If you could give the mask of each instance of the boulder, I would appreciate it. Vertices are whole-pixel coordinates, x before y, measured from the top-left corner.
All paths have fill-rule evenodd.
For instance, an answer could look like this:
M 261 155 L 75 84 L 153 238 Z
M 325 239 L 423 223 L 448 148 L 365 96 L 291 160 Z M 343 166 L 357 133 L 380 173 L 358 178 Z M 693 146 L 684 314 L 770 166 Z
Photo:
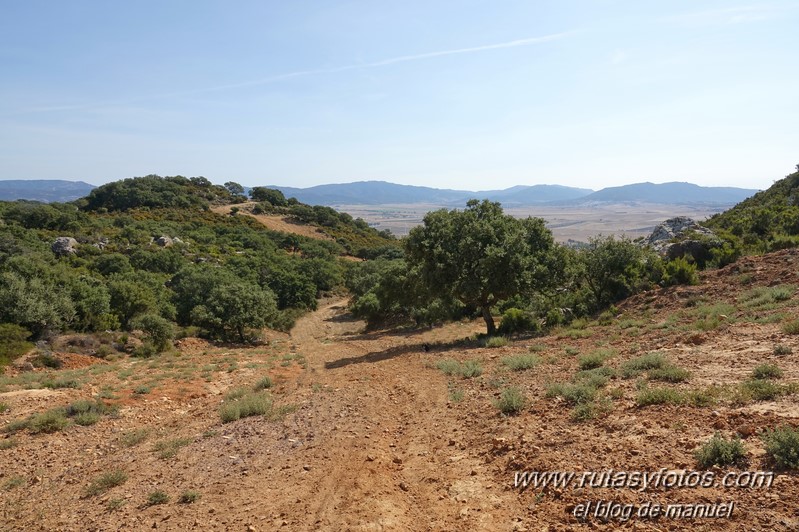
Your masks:
M 688 217 L 681 216 L 669 219 L 658 225 L 647 239 L 647 243 L 663 256 L 669 259 L 690 255 L 697 261 L 704 262 L 710 258 L 710 250 L 722 246 L 723 242 L 715 233 Z
M 155 240 L 156 244 L 162 247 L 167 247 L 173 245 L 174 242 L 172 238 L 168 236 L 162 236 Z
M 55 255 L 60 257 L 70 255 L 76 253 L 76 248 L 78 244 L 77 240 L 71 237 L 57 237 L 51 246 L 51 249 Z

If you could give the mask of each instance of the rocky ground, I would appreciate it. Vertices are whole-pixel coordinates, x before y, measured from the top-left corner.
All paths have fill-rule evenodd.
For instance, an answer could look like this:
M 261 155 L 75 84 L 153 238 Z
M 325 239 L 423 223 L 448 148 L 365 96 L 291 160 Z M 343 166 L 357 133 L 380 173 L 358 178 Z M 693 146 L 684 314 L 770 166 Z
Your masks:
M 346 300 L 328 301 L 297 323 L 290 335 L 268 332 L 269 345 L 248 348 L 212 345 L 198 339 L 181 339 L 176 352 L 142 360 L 114 354 L 101 360 L 73 341 L 53 355 L 64 363 L 61 369 L 8 370 L 0 385 L 0 530 L 558 530 L 626 528 L 636 530 L 796 530 L 799 526 L 799 483 L 795 472 L 777 471 L 769 488 L 618 488 L 514 486 L 517 471 L 619 471 L 698 470 L 694 451 L 718 431 L 724 436 L 742 435 L 747 456 L 738 465 L 707 469 L 719 478 L 731 471 L 773 471 L 759 434 L 782 424 L 799 424 L 799 337 L 786 326 L 799 315 L 799 252 L 783 251 L 703 273 L 700 284 L 643 293 L 619 305 L 617 315 L 581 322 L 539 338 L 517 338 L 496 347 L 485 347 L 473 336 L 482 330 L 481 321 L 414 331 L 368 331 L 346 313 Z M 599 501 L 627 504 L 637 513 L 645 503 L 734 504 L 731 517 L 654 518 L 596 512 Z M 588 407 L 580 409 L 556 393 L 558 384 L 579 382 L 580 365 L 597 356 L 608 378 Z M 662 382 L 624 373 L 625 363 L 654 351 L 690 373 L 683 382 Z M 80 400 L 97 400 L 114 407 L 93 419 L 70 415 L 67 426 L 19 422 Z M 272 387 L 256 393 L 272 400 L 269 413 L 224 423 L 220 410 L 251 395 L 267 375 Z M 768 363 L 783 369 L 770 398 L 753 395 L 746 386 L 755 367 Z M 518 415 L 501 414 L 496 404 L 512 388 L 526 400 Z M 671 390 L 671 401 L 640 407 L 641 392 L 654 388 Z M 508 366 L 523 355 L 531 368 L 515 371 Z M 575 516 L 588 501 L 593 504 L 587 517 Z

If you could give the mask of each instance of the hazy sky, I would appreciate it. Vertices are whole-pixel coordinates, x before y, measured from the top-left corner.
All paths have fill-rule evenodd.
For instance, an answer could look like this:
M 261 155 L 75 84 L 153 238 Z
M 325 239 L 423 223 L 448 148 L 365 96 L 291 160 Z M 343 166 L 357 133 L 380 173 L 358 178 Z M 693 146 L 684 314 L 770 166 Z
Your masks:
M 634 182 L 692 181 L 699 184 L 764 188 L 795 169 L 799 156 L 799 1 L 524 0 L 182 1 L 0 0 L 0 179 L 66 179 L 100 183 L 144 174 L 205 176 L 217 183 L 233 180 L 245 185 L 309 186 L 322 183 L 373 180 L 471 190 L 503 188 L 519 184 L 556 183 L 596 189 Z

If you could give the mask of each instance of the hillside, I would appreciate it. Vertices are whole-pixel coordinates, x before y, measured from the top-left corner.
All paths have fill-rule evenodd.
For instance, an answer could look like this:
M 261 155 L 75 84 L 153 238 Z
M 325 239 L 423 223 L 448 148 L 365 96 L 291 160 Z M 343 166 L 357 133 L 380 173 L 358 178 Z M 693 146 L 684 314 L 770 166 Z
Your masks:
M 766 190 L 759 192 L 730 209 L 710 218 L 705 224 L 711 228 L 725 232 L 736 240 L 747 250 L 761 252 L 799 245 L 799 170 L 776 182 Z
M 733 205 L 755 194 L 757 190 L 744 189 L 732 187 L 705 187 L 683 182 L 674 182 L 659 184 L 655 184 L 647 182 L 615 187 L 609 187 L 587 195 L 579 199 L 580 203 L 603 202 L 632 202 L 662 204 L 700 204 Z
M 45 202 L 69 202 L 88 195 L 95 186 L 80 181 L 52 180 L 0 180 L 0 201 L 6 201 L 25 200 Z
M 490 349 L 470 338 L 483 324 L 464 322 L 424 330 L 363 332 L 363 324 L 346 313 L 344 300 L 331 299 L 298 322 L 289 335 L 270 333 L 269 345 L 255 347 L 215 346 L 190 337 L 179 342 L 179 352 L 150 359 L 89 356 L 90 344 L 82 335 L 59 339 L 53 355 L 66 363 L 62 369 L 15 370 L 0 379 L 0 467 L 4 492 L 0 502 L 2 521 L 13 529 L 102 529 L 365 530 L 369 529 L 412 530 L 613 530 L 617 528 L 768 531 L 796 529 L 799 492 L 795 474 L 775 467 L 760 436 L 777 426 L 798 424 L 799 338 L 795 333 L 799 253 L 789 250 L 742 260 L 719 271 L 703 272 L 699 286 L 662 289 L 641 294 L 619 305 L 620 315 L 606 324 L 588 320 L 539 338 L 516 338 L 507 345 Z M 594 488 L 514 486 L 516 474 L 526 471 L 635 471 L 653 474 L 660 471 L 714 473 L 713 487 Z M 711 518 L 574 517 L 575 509 L 582 503 L 614 500 L 638 511 L 645 503 L 736 504 L 729 517 Z M 726 437 L 740 433 L 745 457 L 741 465 L 702 468 L 693 454 L 717 432 Z M 72 404 L 71 412 L 87 408 L 97 399 L 117 411 L 72 418 L 70 425 L 43 425 L 43 417 L 25 428 L 24 419 Z M 739 471 L 775 471 L 771 487 L 722 488 L 720 478 Z M 231 407 L 251 404 L 253 396 L 264 400 L 262 415 L 231 416 Z M 517 393 L 525 400 L 517 415 L 501 415 L 496 405 Z M 597 410 L 581 408 L 575 390 L 598 395 Z M 752 380 L 765 363 L 778 368 L 768 379 Z M 665 359 L 664 372 L 641 362 Z
M 500 202 L 509 207 L 530 206 L 550 204 L 626 203 L 624 202 L 685 205 L 732 205 L 756 193 L 758 191 L 731 187 L 705 187 L 688 183 L 677 182 L 660 184 L 641 183 L 605 188 L 596 192 L 586 189 L 556 185 L 515 186 L 508 189 L 471 192 L 394 184 L 380 181 L 321 185 L 304 189 L 271 185 L 268 187 L 282 191 L 286 197 L 295 197 L 305 203 L 324 205 L 377 205 L 404 204 L 459 205 L 472 198 L 487 199 Z

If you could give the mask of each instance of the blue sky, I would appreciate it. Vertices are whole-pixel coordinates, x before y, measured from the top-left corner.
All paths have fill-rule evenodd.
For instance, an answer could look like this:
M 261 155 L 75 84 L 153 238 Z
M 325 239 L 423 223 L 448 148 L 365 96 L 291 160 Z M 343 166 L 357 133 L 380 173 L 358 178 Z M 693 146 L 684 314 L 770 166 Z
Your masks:
M 218 183 L 233 180 L 245 185 L 309 186 L 322 183 L 370 180 L 473 190 L 553 183 L 596 189 L 641 181 L 691 181 L 699 184 L 764 188 L 795 169 L 799 155 L 799 2 L 554 0 L 362 1 L 71 1 L 11 0 L 0 3 L 0 179 L 71 179 L 98 184 L 135 175 L 203 175 Z

